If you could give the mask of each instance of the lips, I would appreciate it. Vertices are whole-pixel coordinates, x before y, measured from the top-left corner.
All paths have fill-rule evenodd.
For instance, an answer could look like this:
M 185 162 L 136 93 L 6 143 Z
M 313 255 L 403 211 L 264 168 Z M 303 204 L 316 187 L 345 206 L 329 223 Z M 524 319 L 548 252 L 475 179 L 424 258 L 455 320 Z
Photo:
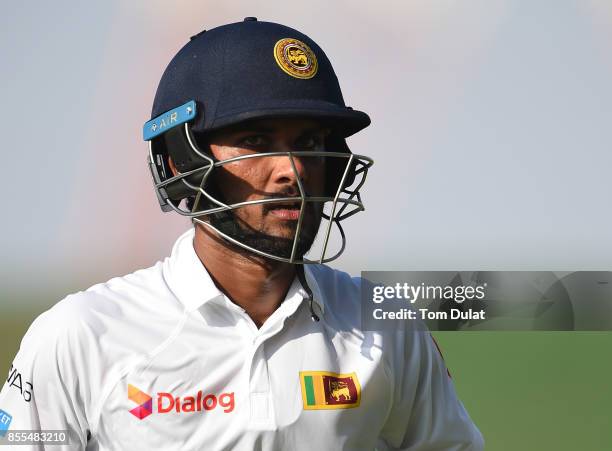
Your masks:
M 266 208 L 270 214 L 281 219 L 288 220 L 298 220 L 300 213 L 301 202 L 286 202 L 272 203 L 268 204 Z
M 266 211 L 277 209 L 299 209 L 301 206 L 301 200 L 296 200 L 294 201 L 272 202 L 267 203 L 263 204 Z M 269 198 L 272 199 L 274 198 Z
M 284 220 L 298 220 L 300 213 L 300 208 L 275 208 L 270 210 L 270 214 Z

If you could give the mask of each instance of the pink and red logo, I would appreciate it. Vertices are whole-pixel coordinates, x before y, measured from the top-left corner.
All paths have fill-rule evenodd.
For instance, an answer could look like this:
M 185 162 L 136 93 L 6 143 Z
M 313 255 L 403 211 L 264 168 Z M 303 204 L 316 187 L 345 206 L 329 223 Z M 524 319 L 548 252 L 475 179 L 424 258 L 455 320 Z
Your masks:
M 172 412 L 181 413 L 186 413 L 208 411 L 218 409 L 222 409 L 224 413 L 229 413 L 233 411 L 235 406 L 234 396 L 234 392 L 224 393 L 217 395 L 211 393 L 205 394 L 201 389 L 193 396 L 176 397 L 170 393 L 163 392 L 157 393 L 157 414 L 163 414 Z M 128 383 L 128 399 L 138 404 L 138 406 L 128 411 L 141 420 L 147 417 L 153 413 L 153 400 L 151 396 L 132 385 Z
M 128 398 L 132 401 L 138 404 L 138 406 L 130 410 L 132 414 L 141 420 L 152 414 L 152 397 L 131 384 L 128 384 Z

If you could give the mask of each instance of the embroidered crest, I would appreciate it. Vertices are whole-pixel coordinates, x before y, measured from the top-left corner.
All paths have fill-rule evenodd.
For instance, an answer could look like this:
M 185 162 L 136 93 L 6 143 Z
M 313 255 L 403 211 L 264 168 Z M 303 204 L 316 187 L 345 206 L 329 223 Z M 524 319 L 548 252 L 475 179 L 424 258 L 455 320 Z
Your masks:
M 280 40 L 275 44 L 274 51 L 274 56 L 277 63 L 284 72 L 296 78 L 309 79 L 316 75 L 318 67 L 318 63 L 315 55 L 311 49 L 304 43 L 296 39 L 290 38 L 285 38 Z

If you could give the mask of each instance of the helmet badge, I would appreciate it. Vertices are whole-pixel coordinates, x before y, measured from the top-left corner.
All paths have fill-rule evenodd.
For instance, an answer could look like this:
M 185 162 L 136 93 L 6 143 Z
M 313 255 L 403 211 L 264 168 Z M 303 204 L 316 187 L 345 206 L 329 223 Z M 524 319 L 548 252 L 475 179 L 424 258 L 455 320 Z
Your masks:
M 290 38 L 285 38 L 278 41 L 274 47 L 274 57 L 278 65 L 284 72 L 293 77 L 303 79 L 309 79 L 315 76 L 317 72 L 318 66 L 316 57 L 312 50 L 304 43 L 296 39 Z

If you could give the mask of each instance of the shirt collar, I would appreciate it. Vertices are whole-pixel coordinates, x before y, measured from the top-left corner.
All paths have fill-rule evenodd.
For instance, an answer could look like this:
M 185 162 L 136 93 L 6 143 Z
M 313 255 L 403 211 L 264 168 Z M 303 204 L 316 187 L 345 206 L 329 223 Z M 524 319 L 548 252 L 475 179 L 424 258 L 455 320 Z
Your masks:
M 193 244 L 196 229 L 192 227 L 178 238 L 173 247 L 171 255 L 164 263 L 164 273 L 171 289 L 187 310 L 192 311 L 211 301 L 225 299 L 224 294 L 217 288 L 205 267 L 200 260 L 195 251 Z M 310 289 L 313 293 L 313 300 L 324 313 L 324 304 L 320 289 L 312 271 L 306 264 L 305 277 Z M 284 300 L 290 299 L 299 294 L 303 299 L 307 299 L 307 295 L 296 276 Z

